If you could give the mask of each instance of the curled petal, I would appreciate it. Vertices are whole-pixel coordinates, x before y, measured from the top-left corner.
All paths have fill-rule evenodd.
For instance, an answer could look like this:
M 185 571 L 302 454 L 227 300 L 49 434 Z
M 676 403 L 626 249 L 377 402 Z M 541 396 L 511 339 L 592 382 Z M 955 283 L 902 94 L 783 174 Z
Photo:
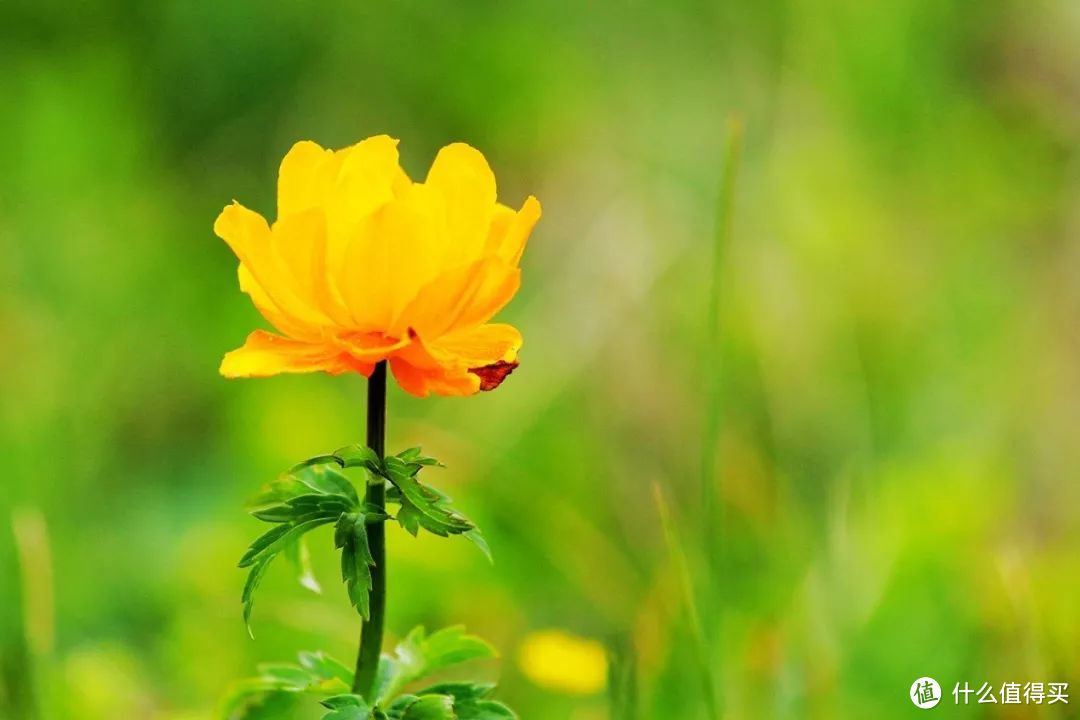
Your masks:
M 443 395 L 470 395 L 482 390 L 494 390 L 517 365 L 517 353 L 522 344 L 521 335 L 515 327 L 504 324 L 490 324 L 444 336 L 432 342 L 426 342 L 414 335 L 414 342 L 391 357 L 391 367 L 399 383 L 409 392 L 422 397 L 432 393 Z
M 391 357 L 390 368 L 396 380 L 405 391 L 422 398 L 433 394 L 447 396 L 465 396 L 475 394 L 479 389 L 480 383 L 478 377 L 465 371 L 450 371 L 440 368 L 419 368 L 398 357 Z
M 242 289 L 250 294 L 259 308 L 280 330 L 296 337 L 305 337 L 311 335 L 310 329 L 325 323 L 327 317 L 303 301 L 293 278 L 281 261 L 273 244 L 271 230 L 262 216 L 235 202 L 222 210 L 215 223 L 214 232 L 225 241 L 241 262 L 240 280 Z
M 335 374 L 353 371 L 369 376 L 375 364 L 358 361 L 334 346 L 292 340 L 263 331 L 257 330 L 250 334 L 242 347 L 225 354 L 219 372 L 226 377 L 265 377 L 283 373 L 303 373 L 320 371 Z
M 447 334 L 434 341 L 424 344 L 431 356 L 439 363 L 456 365 L 471 368 L 492 364 L 498 362 L 515 362 L 517 354 L 523 344 L 520 332 L 512 324 L 492 323 L 466 330 Z
M 469 372 L 480 378 L 480 391 L 490 391 L 495 389 L 520 365 L 516 361 L 512 362 L 498 361 L 498 362 L 475 368 L 470 368 Z

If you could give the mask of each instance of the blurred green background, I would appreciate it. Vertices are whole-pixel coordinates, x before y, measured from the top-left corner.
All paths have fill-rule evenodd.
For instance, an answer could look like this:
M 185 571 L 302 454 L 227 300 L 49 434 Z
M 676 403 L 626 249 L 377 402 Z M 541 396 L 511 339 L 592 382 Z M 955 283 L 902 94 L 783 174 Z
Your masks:
M 603 692 L 570 692 L 527 672 L 519 650 L 533 632 L 549 629 L 637 647 L 643 718 L 705 718 L 693 633 L 652 490 L 661 487 L 685 550 L 724 718 L 894 718 L 919 712 L 905 698 L 915 677 L 933 675 L 949 693 L 955 682 L 1080 681 L 1080 8 L 1073 0 L 895 1 L 372 3 L 4 0 L 0 6 L 0 443 L 0 718 L 208 719 L 230 683 L 265 662 L 319 647 L 350 663 L 359 627 L 337 578 L 328 530 L 312 538 L 322 597 L 298 587 L 284 563 L 272 571 L 255 607 L 253 642 L 240 621 L 238 555 L 261 526 L 242 511 L 245 498 L 291 463 L 362 438 L 364 380 L 310 376 L 227 382 L 216 375 L 219 358 L 263 322 L 237 287 L 234 257 L 210 229 L 218 210 L 234 198 L 272 215 L 277 162 L 298 138 L 338 147 L 382 131 L 399 138 L 406 170 L 421 178 L 439 145 L 463 139 L 486 152 L 508 205 L 536 193 L 546 211 L 524 258 L 524 289 L 502 316 L 525 332 L 521 369 L 497 392 L 469 399 L 415 399 L 391 390 L 388 448 L 420 444 L 450 467 L 434 477 L 486 531 L 497 560 L 493 568 L 466 541 L 416 540 L 391 527 L 390 634 L 462 621 L 503 650 L 503 660 L 478 668 L 526 720 L 608 718 Z M 716 203 L 730 117 L 746 127 L 730 236 L 715 263 Z M 953 706 L 950 694 L 936 711 L 951 717 L 1063 717 L 1060 707 Z

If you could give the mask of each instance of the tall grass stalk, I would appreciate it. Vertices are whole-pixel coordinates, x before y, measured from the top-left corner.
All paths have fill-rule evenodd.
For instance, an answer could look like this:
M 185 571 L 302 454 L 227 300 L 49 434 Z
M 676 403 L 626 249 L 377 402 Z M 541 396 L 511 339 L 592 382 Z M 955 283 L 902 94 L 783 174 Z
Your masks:
M 19 508 L 12 513 L 12 528 L 18 560 L 21 595 L 25 660 L 21 668 L 16 668 L 19 687 L 11 687 L 12 692 L 20 695 L 11 699 L 16 712 L 29 719 L 52 716 L 48 708 L 50 697 L 45 687 L 44 674 L 54 646 L 55 631 L 53 562 L 46 521 L 41 512 L 35 508 Z
M 700 480 L 703 548 L 705 553 L 707 571 L 704 591 L 709 625 L 704 631 L 718 649 L 709 655 L 709 671 L 723 678 L 725 594 L 720 584 L 725 576 L 726 539 L 722 481 L 717 469 L 720 459 L 719 437 L 722 411 L 722 318 L 725 270 L 733 232 L 733 218 L 737 176 L 743 138 L 743 124 L 740 117 L 729 118 L 724 162 L 715 211 L 710 287 L 706 312 L 706 325 L 702 362 L 704 377 L 703 389 L 704 417 L 701 447 Z M 717 705 L 723 707 L 722 679 L 717 697 Z
M 610 641 L 608 648 L 608 690 L 610 711 L 608 720 L 640 720 L 637 660 L 636 650 L 632 637 L 628 632 Z
M 690 567 L 684 547 L 674 524 L 668 504 L 659 485 L 654 482 L 653 487 L 654 498 L 672 564 L 675 570 L 693 646 L 695 664 L 701 684 L 707 717 L 711 720 L 719 720 L 720 714 L 707 640 L 703 628 L 696 600 Z

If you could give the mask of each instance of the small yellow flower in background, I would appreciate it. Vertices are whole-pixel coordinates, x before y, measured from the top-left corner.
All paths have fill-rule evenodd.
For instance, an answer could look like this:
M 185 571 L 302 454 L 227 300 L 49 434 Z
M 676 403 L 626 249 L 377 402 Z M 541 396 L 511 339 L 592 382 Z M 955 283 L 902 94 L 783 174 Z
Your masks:
M 371 373 L 376 363 L 386 359 L 399 385 L 412 394 L 466 395 L 496 387 L 515 368 L 522 339 L 516 327 L 488 322 L 512 297 L 520 286 L 519 262 L 528 237 L 541 214 L 539 201 L 530 196 L 518 212 L 497 202 L 495 177 L 481 153 L 465 144 L 449 144 L 439 152 L 424 182 L 413 182 L 400 167 L 396 139 L 378 135 L 336 152 L 307 141 L 295 144 L 280 164 L 277 198 L 277 220 L 271 225 L 260 215 L 235 202 L 221 212 L 213 228 L 239 258 L 239 285 L 278 334 L 256 329 L 242 347 L 225 355 L 220 370 L 226 377 L 260 377 L 289 372 Z
M 572 694 L 593 694 L 602 691 L 606 687 L 607 671 L 607 658 L 604 646 L 597 641 L 579 637 L 560 630 L 545 630 L 528 634 L 520 646 L 517 659 L 523 674 L 535 684 L 545 688 Z

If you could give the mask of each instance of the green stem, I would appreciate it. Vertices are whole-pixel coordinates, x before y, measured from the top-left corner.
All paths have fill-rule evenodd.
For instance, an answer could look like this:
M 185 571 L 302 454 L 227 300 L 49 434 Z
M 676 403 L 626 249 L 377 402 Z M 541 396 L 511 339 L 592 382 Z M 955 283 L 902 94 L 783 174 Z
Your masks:
M 374 702 L 373 691 L 383 641 L 386 599 L 386 577 L 385 522 L 367 524 L 366 529 L 369 547 L 374 561 L 374 566 L 371 571 L 372 587 L 370 594 L 370 615 L 368 620 L 363 624 L 352 691 L 370 702 Z M 368 381 L 367 406 L 367 444 L 380 458 L 384 457 L 386 405 L 386 360 L 377 363 Z M 381 509 L 385 508 L 385 482 L 379 477 L 376 482 L 368 482 L 364 501 Z

